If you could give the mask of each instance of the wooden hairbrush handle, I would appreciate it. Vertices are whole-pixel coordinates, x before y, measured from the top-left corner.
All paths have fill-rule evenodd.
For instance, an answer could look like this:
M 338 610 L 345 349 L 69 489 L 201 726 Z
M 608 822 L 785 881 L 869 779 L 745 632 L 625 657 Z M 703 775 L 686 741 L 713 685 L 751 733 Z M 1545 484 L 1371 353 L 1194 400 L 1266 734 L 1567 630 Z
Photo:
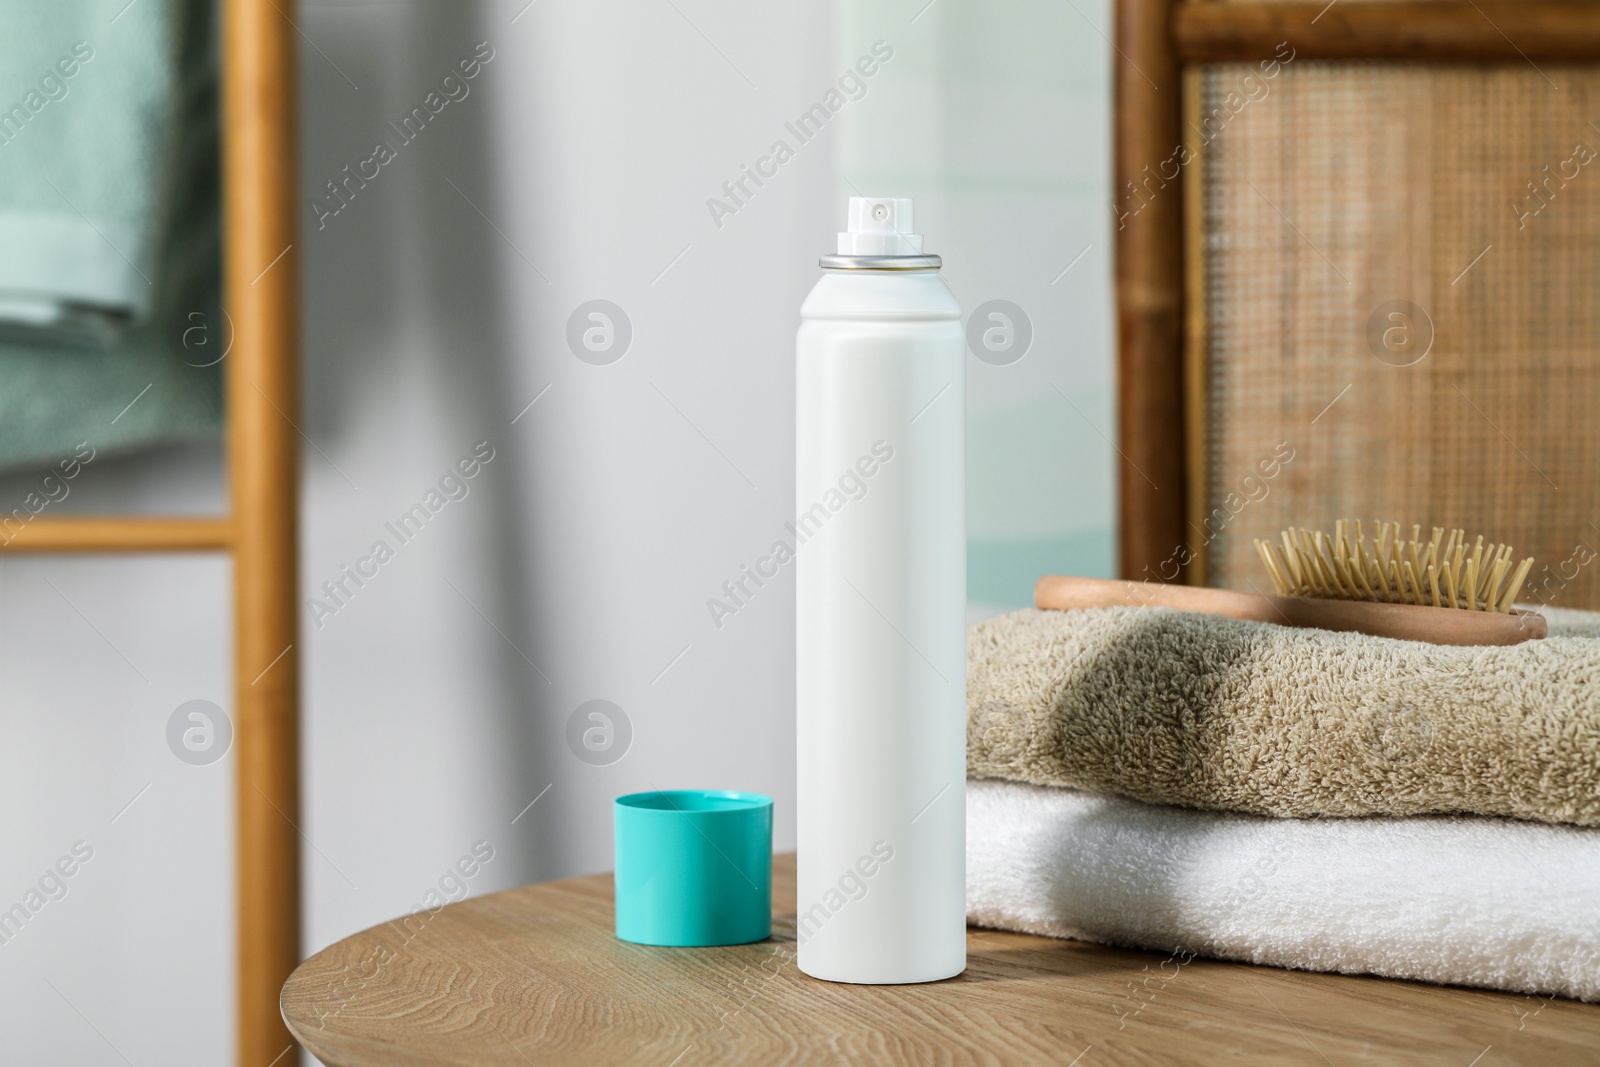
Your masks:
M 1289 626 L 1351 632 L 1444 645 L 1511 645 L 1545 637 L 1549 629 L 1543 616 L 1533 612 L 1496 613 L 1417 605 L 1266 595 L 1183 585 L 1061 576 L 1043 576 L 1037 582 L 1033 597 L 1036 608 L 1064 610 L 1122 606 L 1158 606 Z

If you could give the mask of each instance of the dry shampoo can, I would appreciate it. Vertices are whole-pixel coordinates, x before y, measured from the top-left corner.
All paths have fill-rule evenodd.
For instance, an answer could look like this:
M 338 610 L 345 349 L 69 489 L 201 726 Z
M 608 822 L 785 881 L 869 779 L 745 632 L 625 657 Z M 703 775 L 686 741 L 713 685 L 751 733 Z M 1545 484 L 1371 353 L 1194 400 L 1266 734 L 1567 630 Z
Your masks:
M 847 232 L 839 234 L 837 253 L 820 259 L 824 273 L 803 304 L 797 340 L 797 675 L 798 967 L 808 975 L 832 981 L 880 984 L 928 982 L 955 976 L 965 967 L 965 682 L 964 345 L 959 305 L 938 275 L 941 259 L 923 252 L 908 198 L 851 197 Z

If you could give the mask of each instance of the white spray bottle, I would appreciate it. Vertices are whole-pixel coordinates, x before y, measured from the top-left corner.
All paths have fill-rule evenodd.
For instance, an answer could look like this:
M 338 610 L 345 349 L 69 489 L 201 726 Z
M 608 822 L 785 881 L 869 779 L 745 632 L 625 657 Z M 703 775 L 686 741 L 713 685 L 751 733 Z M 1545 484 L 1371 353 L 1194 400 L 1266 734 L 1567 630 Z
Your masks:
M 848 232 L 839 234 L 837 254 L 821 257 L 824 274 L 803 304 L 797 340 L 797 472 L 798 966 L 808 975 L 833 981 L 880 984 L 924 982 L 955 976 L 965 968 L 965 702 L 964 344 L 959 305 L 939 277 L 940 257 L 923 253 L 909 198 L 850 198 Z

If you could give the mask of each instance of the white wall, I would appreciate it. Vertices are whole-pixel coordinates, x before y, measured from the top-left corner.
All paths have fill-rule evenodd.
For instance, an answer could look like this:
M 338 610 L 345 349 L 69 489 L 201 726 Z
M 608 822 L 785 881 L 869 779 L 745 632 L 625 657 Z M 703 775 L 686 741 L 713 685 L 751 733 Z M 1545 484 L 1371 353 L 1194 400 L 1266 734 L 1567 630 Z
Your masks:
M 792 339 L 798 308 L 853 190 L 916 196 L 919 221 L 965 308 L 998 297 L 1021 304 L 1034 324 L 1034 348 L 1011 367 L 970 363 L 975 596 L 1011 604 L 1041 552 L 1078 571 L 1109 569 L 1110 479 L 1110 399 L 1105 42 L 1083 16 L 1034 1 L 852 4 L 836 19 L 800 2 L 755 6 L 714 0 L 301 5 L 303 180 L 309 195 L 359 161 L 481 41 L 495 50 L 464 98 L 450 104 L 321 230 L 309 201 L 301 244 L 305 297 L 303 584 L 308 599 L 383 538 L 397 551 L 335 614 L 304 615 L 307 951 L 409 908 L 479 839 L 496 848 L 471 893 L 610 867 L 609 799 L 629 790 L 679 786 L 745 787 L 777 798 L 779 849 L 793 845 L 792 585 L 786 573 L 718 629 L 704 602 L 775 539 L 792 510 Z M 168 751 L 164 727 L 177 704 L 200 697 L 229 706 L 227 564 L 209 559 L 35 561 L 0 560 L 0 803 L 10 815 L 0 857 L 0 907 L 8 906 L 78 839 L 95 855 L 0 953 L 0 1037 L 6 1063 L 224 1063 L 231 1034 L 231 760 L 189 767 Z M 203 448 L 93 463 L 62 508 L 208 511 L 223 499 L 217 457 Z M 706 204 L 880 38 L 895 55 L 834 121 L 718 227 Z M 615 702 L 633 725 L 632 749 L 610 766 L 582 762 L 565 739 L 573 710 L 594 698 Z M 595 298 L 624 308 L 634 336 L 620 361 L 592 366 L 567 348 L 568 315 Z M 483 440 L 495 458 L 406 545 L 385 529 Z M 4 500 L 27 492 L 29 475 L 0 477 Z M 1077 6 L 1109 33 L 1103 3 Z

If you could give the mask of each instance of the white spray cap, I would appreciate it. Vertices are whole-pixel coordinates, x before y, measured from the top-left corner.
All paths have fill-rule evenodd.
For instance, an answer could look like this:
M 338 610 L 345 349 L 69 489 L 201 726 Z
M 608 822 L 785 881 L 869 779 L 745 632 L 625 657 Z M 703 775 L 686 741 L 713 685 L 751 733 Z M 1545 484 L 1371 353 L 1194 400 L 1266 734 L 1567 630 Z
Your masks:
M 913 211 L 911 198 L 850 197 L 849 202 L 847 232 L 838 233 L 837 251 L 839 255 L 860 256 L 922 255 L 922 236 L 913 232 Z

